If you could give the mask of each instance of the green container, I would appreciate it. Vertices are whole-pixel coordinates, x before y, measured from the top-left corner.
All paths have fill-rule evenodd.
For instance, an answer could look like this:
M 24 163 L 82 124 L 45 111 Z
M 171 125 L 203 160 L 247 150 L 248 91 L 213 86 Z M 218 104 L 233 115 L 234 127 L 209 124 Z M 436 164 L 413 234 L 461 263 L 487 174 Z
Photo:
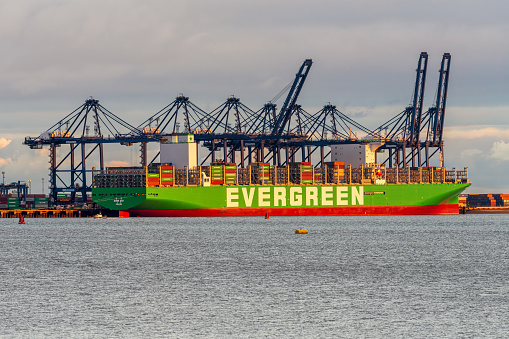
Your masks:
M 149 173 L 148 172 L 147 177 L 152 178 L 158 178 L 159 176 L 159 174 L 153 173 Z

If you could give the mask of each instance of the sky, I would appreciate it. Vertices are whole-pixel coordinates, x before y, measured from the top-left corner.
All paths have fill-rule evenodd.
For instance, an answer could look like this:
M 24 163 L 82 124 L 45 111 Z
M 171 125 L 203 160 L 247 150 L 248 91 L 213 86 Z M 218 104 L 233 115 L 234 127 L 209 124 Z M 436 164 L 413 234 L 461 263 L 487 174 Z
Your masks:
M 329 102 L 367 128 L 374 129 L 402 111 L 411 101 L 418 57 L 423 50 L 429 54 L 424 108 L 431 106 L 434 100 L 442 54 L 448 52 L 452 56 L 445 126 L 445 166 L 468 169 L 472 186 L 466 193 L 509 193 L 509 181 L 506 177 L 509 161 L 509 48 L 507 43 L 509 2 L 502 0 L 399 1 L 281 0 L 234 1 L 228 0 L 146 1 L 78 0 L 7 0 L 0 3 L 0 170 L 5 172 L 5 182 L 31 180 L 33 193 L 42 191 L 42 177 L 46 182 L 44 190 L 48 192 L 48 149 L 32 150 L 22 144 L 26 136 L 36 137 L 92 96 L 113 113 L 136 126 L 171 102 L 182 92 L 204 111 L 211 111 L 233 94 L 247 106 L 256 111 L 290 82 L 305 58 L 313 58 L 313 66 L 299 98 L 299 104 L 310 113 L 316 112 Z M 137 164 L 138 147 L 112 147 L 106 151 L 107 164 Z

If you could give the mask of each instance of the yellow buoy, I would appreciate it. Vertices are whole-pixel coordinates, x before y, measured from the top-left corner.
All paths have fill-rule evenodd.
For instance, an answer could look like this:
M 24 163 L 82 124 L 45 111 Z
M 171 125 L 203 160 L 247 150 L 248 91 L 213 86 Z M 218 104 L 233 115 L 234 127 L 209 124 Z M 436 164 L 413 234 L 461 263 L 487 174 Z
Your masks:
M 306 229 L 298 229 L 294 232 L 297 234 L 307 234 L 308 232 L 308 230 Z

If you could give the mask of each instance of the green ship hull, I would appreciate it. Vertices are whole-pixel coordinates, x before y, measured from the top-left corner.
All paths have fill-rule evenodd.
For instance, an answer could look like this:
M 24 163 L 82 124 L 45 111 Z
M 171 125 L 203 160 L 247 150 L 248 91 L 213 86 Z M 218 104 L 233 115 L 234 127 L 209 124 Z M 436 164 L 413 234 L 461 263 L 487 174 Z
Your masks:
M 458 214 L 458 195 L 468 187 L 471 183 L 421 183 L 423 184 L 345 185 L 337 184 L 325 185 L 296 185 L 208 186 L 136 187 L 92 188 L 92 200 L 103 207 L 113 210 L 126 211 L 133 216 L 162 217 L 252 216 L 259 216 L 268 214 L 276 216 L 325 215 L 388 215 L 441 214 Z

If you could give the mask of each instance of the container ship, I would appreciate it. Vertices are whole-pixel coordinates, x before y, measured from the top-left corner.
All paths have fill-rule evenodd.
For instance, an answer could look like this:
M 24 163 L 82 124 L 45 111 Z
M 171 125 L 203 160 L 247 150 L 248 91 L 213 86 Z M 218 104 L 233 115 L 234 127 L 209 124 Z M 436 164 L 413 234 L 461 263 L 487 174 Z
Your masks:
M 111 167 L 93 173 L 92 200 L 102 207 L 118 211 L 124 216 L 163 217 L 263 216 L 268 214 L 272 216 L 349 215 L 394 215 L 459 214 L 458 197 L 469 185 L 468 169 L 459 170 L 440 167 L 389 167 L 372 164 L 355 167 L 342 161 L 331 161 L 318 168 L 307 162 L 294 162 L 282 167 L 262 162 L 253 162 L 242 168 L 235 163 L 214 162 L 207 166 L 196 166 L 196 145 L 192 140 L 192 135 L 187 135 L 187 142 L 181 143 L 176 136 L 173 142 L 166 142 L 166 148 L 161 144 L 161 162 L 144 167 Z

